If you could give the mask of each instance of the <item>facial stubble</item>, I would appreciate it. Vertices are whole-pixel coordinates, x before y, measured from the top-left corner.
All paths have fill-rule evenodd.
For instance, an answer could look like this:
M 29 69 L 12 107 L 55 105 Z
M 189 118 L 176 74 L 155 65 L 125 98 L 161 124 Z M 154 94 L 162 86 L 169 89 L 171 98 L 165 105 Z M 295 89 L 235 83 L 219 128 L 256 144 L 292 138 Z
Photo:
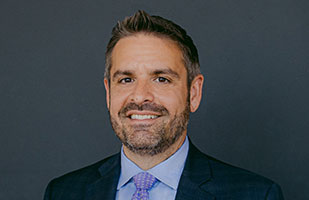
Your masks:
M 118 116 L 121 120 L 121 124 L 118 123 L 115 118 L 110 115 L 111 124 L 117 136 L 123 144 L 132 152 L 142 156 L 147 155 L 153 156 L 164 152 L 180 138 L 184 133 L 187 127 L 189 116 L 190 111 L 189 102 L 187 104 L 182 112 L 171 117 L 167 110 L 160 105 L 152 104 L 145 104 L 141 106 L 136 105 L 128 105 L 121 110 L 118 114 Z M 144 109 L 158 112 L 159 111 L 163 113 L 163 116 L 160 116 L 156 123 L 152 124 L 148 124 L 130 125 L 124 121 L 128 120 L 124 114 L 127 110 L 134 109 L 142 110 Z

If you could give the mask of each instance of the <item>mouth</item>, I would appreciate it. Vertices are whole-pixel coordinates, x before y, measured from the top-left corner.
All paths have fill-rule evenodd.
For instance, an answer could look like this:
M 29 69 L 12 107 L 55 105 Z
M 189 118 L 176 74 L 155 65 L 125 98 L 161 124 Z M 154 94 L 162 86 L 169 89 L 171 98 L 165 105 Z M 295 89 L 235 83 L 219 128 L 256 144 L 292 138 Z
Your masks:
M 137 114 L 133 114 L 128 117 L 131 119 L 144 120 L 151 119 L 155 119 L 159 117 L 158 115 L 147 115 Z
M 134 123 L 132 124 L 139 123 L 137 124 L 144 123 L 153 123 L 162 117 L 168 116 L 169 114 L 168 110 L 164 107 L 160 105 L 153 103 L 147 103 L 140 105 L 138 105 L 134 103 L 130 103 L 125 106 L 118 112 L 118 116 L 122 119 L 127 119 L 129 123 Z
M 141 121 L 145 122 L 148 121 L 152 121 L 162 116 L 161 115 L 161 114 L 156 112 L 148 111 L 141 111 L 131 110 L 126 113 L 126 117 L 130 119 L 130 120 L 137 121 Z

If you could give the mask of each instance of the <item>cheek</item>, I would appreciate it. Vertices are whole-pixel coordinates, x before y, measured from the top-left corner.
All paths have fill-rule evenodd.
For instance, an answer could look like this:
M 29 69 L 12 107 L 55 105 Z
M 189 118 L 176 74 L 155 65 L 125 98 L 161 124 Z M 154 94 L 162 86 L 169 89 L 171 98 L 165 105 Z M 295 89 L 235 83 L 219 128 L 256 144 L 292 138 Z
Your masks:
M 126 103 L 127 97 L 128 97 L 128 93 L 123 91 L 122 92 L 114 90 L 110 95 L 110 113 L 113 115 L 117 115 L 120 110 Z
M 159 95 L 157 95 L 158 103 L 162 105 L 168 109 L 170 113 L 170 114 L 182 112 L 183 111 L 185 106 L 186 106 L 187 100 L 187 90 L 177 89 L 175 90 L 161 90 Z

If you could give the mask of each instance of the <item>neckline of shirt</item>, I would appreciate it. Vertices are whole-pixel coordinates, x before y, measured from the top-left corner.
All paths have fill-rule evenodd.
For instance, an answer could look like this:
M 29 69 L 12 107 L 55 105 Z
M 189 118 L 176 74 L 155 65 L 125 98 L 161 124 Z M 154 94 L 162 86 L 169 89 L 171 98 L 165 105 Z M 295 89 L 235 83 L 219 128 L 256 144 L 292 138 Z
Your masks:
M 123 151 L 123 146 L 121 149 L 121 172 L 117 188 L 117 190 L 129 183 L 133 176 L 141 172 L 147 172 L 151 174 L 157 178 L 160 182 L 170 187 L 175 190 L 177 190 L 178 185 L 184 166 L 188 152 L 189 148 L 189 144 L 187 136 L 186 136 L 185 140 L 181 147 L 171 156 L 166 160 L 162 162 L 150 169 L 145 171 L 140 168 L 134 163 L 129 159 L 126 156 Z

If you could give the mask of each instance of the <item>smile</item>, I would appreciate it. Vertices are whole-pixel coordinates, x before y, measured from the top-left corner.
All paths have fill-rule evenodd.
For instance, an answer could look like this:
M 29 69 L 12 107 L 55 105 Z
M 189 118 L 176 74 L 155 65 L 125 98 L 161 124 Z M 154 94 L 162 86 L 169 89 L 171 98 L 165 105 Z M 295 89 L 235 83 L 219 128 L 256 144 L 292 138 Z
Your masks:
M 137 114 L 133 114 L 129 117 L 132 119 L 144 120 L 147 119 L 154 119 L 159 117 L 156 115 L 143 115 Z

